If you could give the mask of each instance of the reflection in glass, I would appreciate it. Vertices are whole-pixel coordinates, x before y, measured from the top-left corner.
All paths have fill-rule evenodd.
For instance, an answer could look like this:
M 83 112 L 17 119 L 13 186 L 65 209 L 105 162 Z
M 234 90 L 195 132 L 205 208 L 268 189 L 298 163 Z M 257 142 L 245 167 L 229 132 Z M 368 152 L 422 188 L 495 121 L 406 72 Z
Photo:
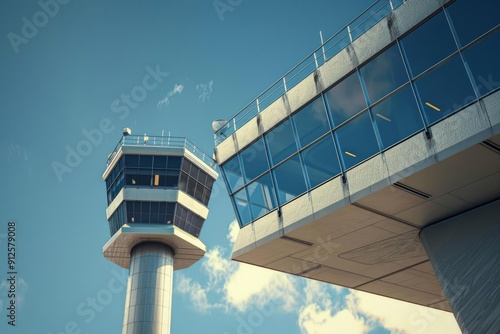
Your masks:
M 266 141 L 269 147 L 272 164 L 275 165 L 277 164 L 298 150 L 295 141 L 291 122 L 290 120 L 286 120 L 271 131 L 266 135 Z
M 481 35 L 485 33 L 499 24 L 499 19 L 500 5 L 498 0 L 488 0 L 472 1 L 458 0 L 448 7 L 447 8 L 456 31 L 462 46 L 466 45 Z
M 303 147 L 315 140 L 325 133 L 330 129 L 327 116 L 322 97 L 320 96 L 311 103 L 294 115 L 293 117 L 298 134 L 300 147 Z
M 379 55 L 361 68 L 361 73 L 367 89 L 369 98 L 371 103 L 375 102 L 403 84 L 408 81 L 408 79 L 401 55 L 397 44 L 394 45 Z
M 311 188 L 312 188 L 325 181 L 340 173 L 340 168 L 333 140 L 330 134 L 302 152 L 302 156 L 307 174 L 309 178 Z
M 276 202 L 274 190 L 271 179 L 270 175 L 271 174 L 267 173 L 246 187 L 247 189 L 251 205 L 252 215 L 254 220 L 273 209 L 277 207 Z
M 356 71 L 326 92 L 327 101 L 332 114 L 334 126 L 337 126 L 349 118 L 367 107 L 365 98 L 363 94 L 361 86 L 357 72 Z
M 456 56 L 416 81 L 416 85 L 418 90 L 423 108 L 429 125 L 442 118 L 472 101 L 476 98 L 462 62 L 459 56 Z
M 416 76 L 445 58 L 457 50 L 457 48 L 447 21 L 444 12 L 441 11 L 411 33 L 401 41 L 410 65 L 413 76 Z
M 417 104 L 410 86 L 409 85 L 401 90 L 385 99 L 380 103 L 372 107 L 372 114 L 378 127 L 383 146 L 385 148 L 422 129 L 423 127 L 422 119 L 419 113 Z
M 235 156 L 222 166 L 222 169 L 227 180 L 229 186 L 232 192 L 237 189 L 243 185 L 243 178 L 239 161 L 238 156 Z M 181 178 L 181 184 L 184 185 L 183 178 Z
M 283 204 L 301 194 L 307 190 L 301 164 L 298 155 L 294 156 L 275 169 L 274 173 L 277 184 L 278 196 L 279 203 Z
M 233 195 L 233 199 L 235 203 L 236 208 L 239 215 L 241 225 L 243 226 L 251 222 L 251 217 L 245 188 L 243 188 L 243 189 Z
M 340 154 L 345 168 L 347 169 L 379 152 L 377 141 L 372 125 L 368 112 L 367 111 L 340 128 L 335 132 L 340 146 Z
M 245 177 L 245 181 L 247 182 L 253 179 L 261 174 L 269 168 L 266 156 L 263 139 L 260 139 L 254 143 L 243 151 L 241 153 L 242 160 Z
M 472 72 L 481 97 L 482 96 L 496 89 L 500 86 L 500 66 L 498 66 L 498 56 L 500 53 L 500 31 L 496 31 L 464 52 L 464 56 Z

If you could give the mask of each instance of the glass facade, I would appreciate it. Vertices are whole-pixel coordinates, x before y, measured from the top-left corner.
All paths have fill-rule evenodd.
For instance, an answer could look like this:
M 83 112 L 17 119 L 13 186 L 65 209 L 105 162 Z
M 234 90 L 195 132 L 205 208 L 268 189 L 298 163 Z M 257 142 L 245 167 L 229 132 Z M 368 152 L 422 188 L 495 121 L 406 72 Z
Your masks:
M 496 0 L 482 0 L 478 2 L 463 0 L 456 0 L 440 10 L 329 88 L 221 166 L 241 226 L 245 225 L 315 187 L 341 174 L 360 163 L 412 136 L 499 88 L 500 84 L 500 69 L 497 58 L 500 53 L 499 6 Z
M 160 188 L 181 190 L 207 207 L 215 180 L 209 175 L 187 159 L 181 156 L 149 155 L 125 154 L 118 161 L 106 180 L 108 204 L 110 204 L 122 188 L 146 188 L 151 189 Z M 138 223 L 143 224 L 172 224 L 197 237 L 205 220 L 177 202 L 138 201 L 127 200 L 122 202 L 109 219 L 110 234 L 114 235 L 125 223 L 130 224 Z
M 174 202 L 133 201 L 123 201 L 120 205 L 109 219 L 109 225 L 111 237 L 125 224 L 173 224 L 194 236 L 198 237 L 202 227 L 204 219 L 178 203 Z
M 115 166 L 106 180 L 108 204 L 110 204 L 123 187 L 169 188 L 178 189 L 183 191 L 203 204 L 207 206 L 209 200 L 211 191 L 215 180 L 188 160 L 178 156 L 136 155 L 124 155 Z

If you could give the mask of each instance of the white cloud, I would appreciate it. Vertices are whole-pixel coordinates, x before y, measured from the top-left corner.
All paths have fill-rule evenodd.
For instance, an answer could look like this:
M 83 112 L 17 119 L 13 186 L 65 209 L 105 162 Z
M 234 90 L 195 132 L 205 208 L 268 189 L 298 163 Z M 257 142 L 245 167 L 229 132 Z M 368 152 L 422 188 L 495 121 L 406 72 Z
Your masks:
M 244 311 L 252 306 L 256 306 L 260 308 L 271 302 L 280 306 L 284 310 L 288 311 L 292 310 L 296 303 L 298 295 L 296 287 L 296 283 L 292 276 L 267 269 L 245 264 L 238 264 L 236 269 L 228 278 L 224 288 L 225 298 L 230 305 L 240 311 Z
M 192 280 L 192 279 L 181 274 L 176 277 L 176 287 L 178 291 L 188 296 L 192 305 L 193 305 L 196 310 L 202 313 L 207 313 L 211 309 L 224 307 L 219 303 L 210 303 L 208 299 L 207 293 L 207 289 L 201 287 L 201 285 L 197 282 Z
M 167 106 L 170 102 L 171 97 L 177 94 L 181 94 L 183 92 L 184 88 L 184 86 L 180 84 L 174 84 L 174 86 L 172 90 L 168 92 L 166 96 L 157 103 L 157 107 L 161 109 L 163 106 Z
M 234 244 L 236 240 L 240 229 L 237 220 L 235 219 L 230 223 L 227 236 L 226 236 L 230 243 L 230 244 Z
M 372 294 L 360 291 L 351 290 L 348 299 L 349 307 L 369 317 L 391 331 L 391 333 L 423 333 L 427 334 L 452 333 L 461 333 L 457 323 L 452 313 L 442 311 L 401 301 Z
M 213 89 L 213 80 L 210 80 L 207 84 L 201 83 L 196 85 L 196 89 L 199 93 L 199 99 L 201 99 L 203 103 L 204 102 L 209 99 L 210 99 Z
M 188 296 L 197 310 L 205 312 L 211 308 L 221 307 L 220 303 L 211 303 L 208 297 L 210 293 L 218 294 L 218 300 L 223 300 L 226 310 L 234 309 L 241 312 L 253 307 L 263 308 L 270 303 L 282 310 L 289 311 L 295 307 L 298 294 L 294 277 L 286 274 L 232 261 L 227 258 L 225 248 L 216 247 L 206 252 L 202 265 L 203 271 L 208 278 L 207 282 L 202 285 L 182 275 L 176 284 L 178 291 Z M 227 238 L 234 241 L 238 227 L 236 222 L 231 222 Z
M 340 292 L 342 289 L 333 290 L 329 289 L 328 285 L 316 281 L 308 280 L 303 291 L 306 300 L 304 305 L 300 310 L 298 316 L 298 322 L 302 333 L 309 334 L 332 333 L 365 333 L 370 329 L 365 320 L 354 311 L 348 308 L 342 309 L 338 303 L 333 303 L 341 298 L 338 294 L 331 295 L 328 291 Z
M 302 333 L 309 334 L 340 333 L 361 334 L 366 333 L 370 329 L 362 318 L 357 316 L 347 309 L 342 310 L 334 314 L 327 308 L 323 308 L 317 304 L 311 304 L 301 309 L 299 316 L 299 325 Z

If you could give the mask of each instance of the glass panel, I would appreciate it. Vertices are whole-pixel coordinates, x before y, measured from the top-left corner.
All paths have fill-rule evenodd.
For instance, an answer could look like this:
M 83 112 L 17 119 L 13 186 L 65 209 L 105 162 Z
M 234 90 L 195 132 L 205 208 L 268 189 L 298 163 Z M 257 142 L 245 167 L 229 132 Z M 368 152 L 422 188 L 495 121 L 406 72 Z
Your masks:
M 125 155 L 125 166 L 128 167 L 138 167 L 139 165 L 139 156 L 137 155 Z
M 202 184 L 198 183 L 197 182 L 196 187 L 194 193 L 194 198 L 201 202 L 202 202 L 203 198 L 203 192 L 205 188 Z
M 186 192 L 188 180 L 189 177 L 183 171 L 180 176 L 179 185 L 179 189 L 185 192 Z
M 340 128 L 336 133 L 339 143 L 341 153 L 340 153 L 345 168 L 347 169 L 379 152 L 379 148 L 377 144 L 377 140 L 373 128 L 368 112 L 366 112 Z
M 500 5 L 498 0 L 482 0 L 478 1 L 458 0 L 447 8 L 449 12 L 453 25 L 463 47 L 464 46 L 489 30 L 499 24 L 499 19 Z
M 410 65 L 413 76 L 415 76 L 442 60 L 458 49 L 454 40 L 446 18 L 444 12 L 441 11 L 410 34 L 401 41 Z
M 301 194 L 307 190 L 303 173 L 298 154 L 285 162 L 274 170 L 274 173 L 277 184 L 278 192 L 278 199 L 280 204 L 283 204 Z
M 168 171 L 166 177 L 165 181 L 164 186 L 169 187 L 176 187 L 178 186 L 179 176 L 179 171 Z
M 202 202 L 203 204 L 208 205 L 208 204 L 210 197 L 211 191 L 209 189 L 205 188 L 204 189 L 203 193 Z
M 394 45 L 379 55 L 361 68 L 361 73 L 365 83 L 371 103 L 375 102 L 403 84 L 408 81 L 408 79 L 401 55 L 397 44 Z
M 181 169 L 187 173 L 189 173 L 189 171 L 191 167 L 191 162 L 186 159 L 183 159 L 182 163 L 182 167 Z
M 215 181 L 214 179 L 209 176 L 207 176 L 207 179 L 205 185 L 209 190 L 211 190 Z
M 186 191 L 188 195 L 194 196 L 195 189 L 196 187 L 196 183 L 197 183 L 193 178 L 189 177 L 188 180 L 187 187 L 187 191 Z
M 291 155 L 297 151 L 297 148 L 292 128 L 292 124 L 290 120 L 286 120 L 271 131 L 265 136 L 270 152 L 271 159 L 273 166 L 280 162 Z
M 241 225 L 243 226 L 248 224 L 251 220 L 250 212 L 249 208 L 245 189 L 243 189 L 233 195 L 234 202 L 239 215 Z
M 250 199 L 252 215 L 254 220 L 266 213 L 270 211 L 276 207 L 276 202 L 274 190 L 271 179 L 270 175 L 271 174 L 267 173 L 249 185 L 247 187 L 248 194 Z
M 207 174 L 205 172 L 201 171 L 200 171 L 198 175 L 197 181 L 204 185 L 206 182 Z
M 235 156 L 225 164 L 221 166 L 229 186 L 231 192 L 243 186 L 243 180 L 241 168 L 239 161 L 239 157 Z
M 170 156 L 168 158 L 167 167 L 170 169 L 180 169 L 181 164 L 182 160 L 182 157 Z
M 152 168 L 152 156 L 148 155 L 141 155 L 139 164 L 140 163 L 139 167 L 142 168 Z
M 311 103 L 294 115 L 293 117 L 298 134 L 300 145 L 302 148 L 330 130 L 327 116 L 322 97 L 320 96 Z
M 262 173 L 269 168 L 268 165 L 263 141 L 264 140 L 260 139 L 240 153 L 241 154 L 246 182 L 250 181 Z
M 476 98 L 460 57 L 456 55 L 454 58 L 430 72 L 415 82 L 418 90 L 428 123 L 431 124 L 444 117 L 468 103 Z
M 326 93 L 329 109 L 330 107 L 334 125 L 337 126 L 362 110 L 367 107 L 365 98 L 361 86 L 357 72 L 355 72 L 343 80 L 328 91 Z
M 135 175 L 137 183 L 135 184 L 140 185 L 147 186 L 151 186 L 152 171 L 150 170 L 139 170 L 137 175 Z
M 198 175 L 200 171 L 200 169 L 196 166 L 193 164 L 192 163 L 189 174 L 192 178 L 196 180 L 198 179 Z
M 167 157 L 165 156 L 154 156 L 153 168 L 165 169 L 167 165 Z
M 306 171 L 308 175 L 311 187 L 314 187 L 332 177 L 340 173 L 340 168 L 333 140 L 330 134 L 311 147 L 303 151 L 302 155 Z
M 153 224 L 158 224 L 160 223 L 159 216 L 159 203 L 157 202 L 151 202 L 151 206 L 150 223 Z
M 471 47 L 464 52 L 464 56 L 473 74 L 481 96 L 482 96 L 500 87 L 500 66 L 498 66 L 498 56 L 500 53 L 500 31 L 496 31 L 496 32 Z
M 373 107 L 372 108 L 372 114 L 378 127 L 384 149 L 391 145 L 424 128 L 419 112 L 417 104 L 410 86 L 409 85 L 404 88 Z

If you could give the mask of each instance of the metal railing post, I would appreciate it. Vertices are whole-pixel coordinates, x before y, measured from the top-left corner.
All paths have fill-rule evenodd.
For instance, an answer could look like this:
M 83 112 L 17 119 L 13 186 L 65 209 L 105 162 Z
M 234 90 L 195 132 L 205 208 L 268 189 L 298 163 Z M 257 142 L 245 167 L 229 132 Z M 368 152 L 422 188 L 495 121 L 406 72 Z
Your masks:
M 326 62 L 326 55 L 324 43 L 322 33 L 322 31 L 320 31 L 320 39 L 322 47 L 322 50 L 324 62 Z
M 284 76 L 283 78 L 283 83 L 284 91 L 287 92 L 286 78 Z

